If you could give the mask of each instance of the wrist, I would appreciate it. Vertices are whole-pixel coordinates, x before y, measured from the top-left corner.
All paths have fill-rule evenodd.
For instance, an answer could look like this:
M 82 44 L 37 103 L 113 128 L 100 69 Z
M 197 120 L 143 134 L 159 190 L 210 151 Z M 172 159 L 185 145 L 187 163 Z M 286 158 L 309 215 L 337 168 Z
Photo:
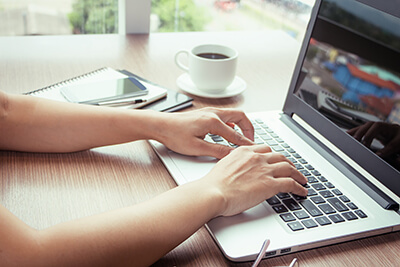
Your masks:
M 207 176 L 194 182 L 192 182 L 195 188 L 196 188 L 196 192 L 200 192 L 201 197 L 204 198 L 204 202 L 209 213 L 209 220 L 219 216 L 223 215 L 227 205 L 226 200 L 222 192 L 219 187 L 215 185 L 206 178 Z
M 136 134 L 140 139 L 145 140 L 154 140 L 162 142 L 162 138 L 161 137 L 167 129 L 165 121 L 166 120 L 165 116 L 167 114 L 160 112 L 149 110 L 136 110 L 130 114 L 131 118 L 126 123 L 130 124 L 132 128 L 132 132 L 136 132 Z

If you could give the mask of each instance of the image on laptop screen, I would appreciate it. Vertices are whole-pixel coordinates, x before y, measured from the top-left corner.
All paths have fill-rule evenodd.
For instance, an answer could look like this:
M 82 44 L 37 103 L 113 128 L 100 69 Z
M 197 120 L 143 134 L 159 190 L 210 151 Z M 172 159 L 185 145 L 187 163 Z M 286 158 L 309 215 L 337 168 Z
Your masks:
M 324 0 L 321 5 L 320 12 L 306 52 L 306 56 L 301 69 L 299 86 L 295 87 L 294 94 L 357 140 L 398 171 L 400 170 L 400 46 L 400 18 L 373 8 L 358 1 L 336 0 Z

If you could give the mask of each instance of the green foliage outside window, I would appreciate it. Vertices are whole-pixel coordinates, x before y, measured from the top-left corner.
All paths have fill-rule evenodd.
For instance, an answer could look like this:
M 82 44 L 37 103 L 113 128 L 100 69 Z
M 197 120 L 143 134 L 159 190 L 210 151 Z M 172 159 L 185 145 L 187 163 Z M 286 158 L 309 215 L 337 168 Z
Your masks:
M 75 0 L 72 7 L 72 12 L 68 14 L 68 17 L 74 34 L 91 34 L 114 33 L 118 33 L 118 0 Z
M 193 0 L 152 0 L 152 13 L 157 15 L 159 19 L 159 32 L 172 32 L 176 31 L 180 32 L 189 31 L 203 31 L 205 25 L 209 22 L 211 18 L 207 14 L 205 9 L 197 6 L 196 5 Z
M 114 33 L 118 33 L 118 0 L 75 0 L 72 7 L 72 12 L 67 14 L 74 34 L 93 34 Z M 205 24 L 211 20 L 204 8 L 197 7 L 193 0 L 152 0 L 152 13 L 158 16 L 159 22 L 158 31 L 162 32 L 185 31 L 203 31 Z

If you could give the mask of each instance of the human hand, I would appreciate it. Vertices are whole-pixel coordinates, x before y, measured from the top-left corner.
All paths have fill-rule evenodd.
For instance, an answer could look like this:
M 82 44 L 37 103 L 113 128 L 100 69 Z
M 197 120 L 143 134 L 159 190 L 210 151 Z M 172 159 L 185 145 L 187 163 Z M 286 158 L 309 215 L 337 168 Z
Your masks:
M 297 195 L 306 196 L 308 191 L 302 185 L 307 184 L 307 179 L 295 168 L 293 164 L 280 153 L 272 153 L 270 148 L 265 145 L 255 145 L 253 146 L 243 146 L 236 149 L 226 157 L 219 161 L 216 165 L 201 181 L 207 183 L 207 187 L 213 187 L 219 191 L 223 199 L 224 204 L 218 215 L 229 216 L 237 214 L 254 206 L 280 192 L 290 192 Z
M 239 145 L 253 145 L 254 135 L 254 129 L 250 121 L 243 112 L 233 109 L 204 108 L 202 109 L 189 112 L 169 114 L 165 117 L 163 130 L 160 134 L 160 141 L 170 149 L 183 154 L 195 156 L 212 156 L 220 159 L 229 154 L 234 149 L 224 145 L 210 143 L 204 140 L 205 136 L 209 133 L 219 135 L 225 138 L 229 142 Z M 241 128 L 243 135 L 236 132 L 231 126 L 237 125 Z
M 369 148 L 375 138 L 381 142 L 385 147 L 375 153 L 381 157 L 386 158 L 396 154 L 400 151 L 400 126 L 396 124 L 392 124 L 384 122 L 369 122 L 365 124 L 352 129 L 347 132 L 357 140 Z

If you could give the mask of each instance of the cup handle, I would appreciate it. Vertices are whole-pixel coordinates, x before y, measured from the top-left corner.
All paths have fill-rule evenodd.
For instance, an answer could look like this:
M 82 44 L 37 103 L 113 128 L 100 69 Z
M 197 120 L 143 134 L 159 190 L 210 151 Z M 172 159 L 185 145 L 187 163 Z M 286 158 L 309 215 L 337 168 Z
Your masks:
M 178 60 L 178 56 L 181 54 L 183 54 L 183 53 L 187 55 L 187 57 L 189 56 L 189 52 L 185 50 L 180 50 L 182 51 L 177 52 L 175 56 L 175 62 L 177 66 L 186 71 L 190 70 L 189 69 L 188 67 L 184 65 Z

